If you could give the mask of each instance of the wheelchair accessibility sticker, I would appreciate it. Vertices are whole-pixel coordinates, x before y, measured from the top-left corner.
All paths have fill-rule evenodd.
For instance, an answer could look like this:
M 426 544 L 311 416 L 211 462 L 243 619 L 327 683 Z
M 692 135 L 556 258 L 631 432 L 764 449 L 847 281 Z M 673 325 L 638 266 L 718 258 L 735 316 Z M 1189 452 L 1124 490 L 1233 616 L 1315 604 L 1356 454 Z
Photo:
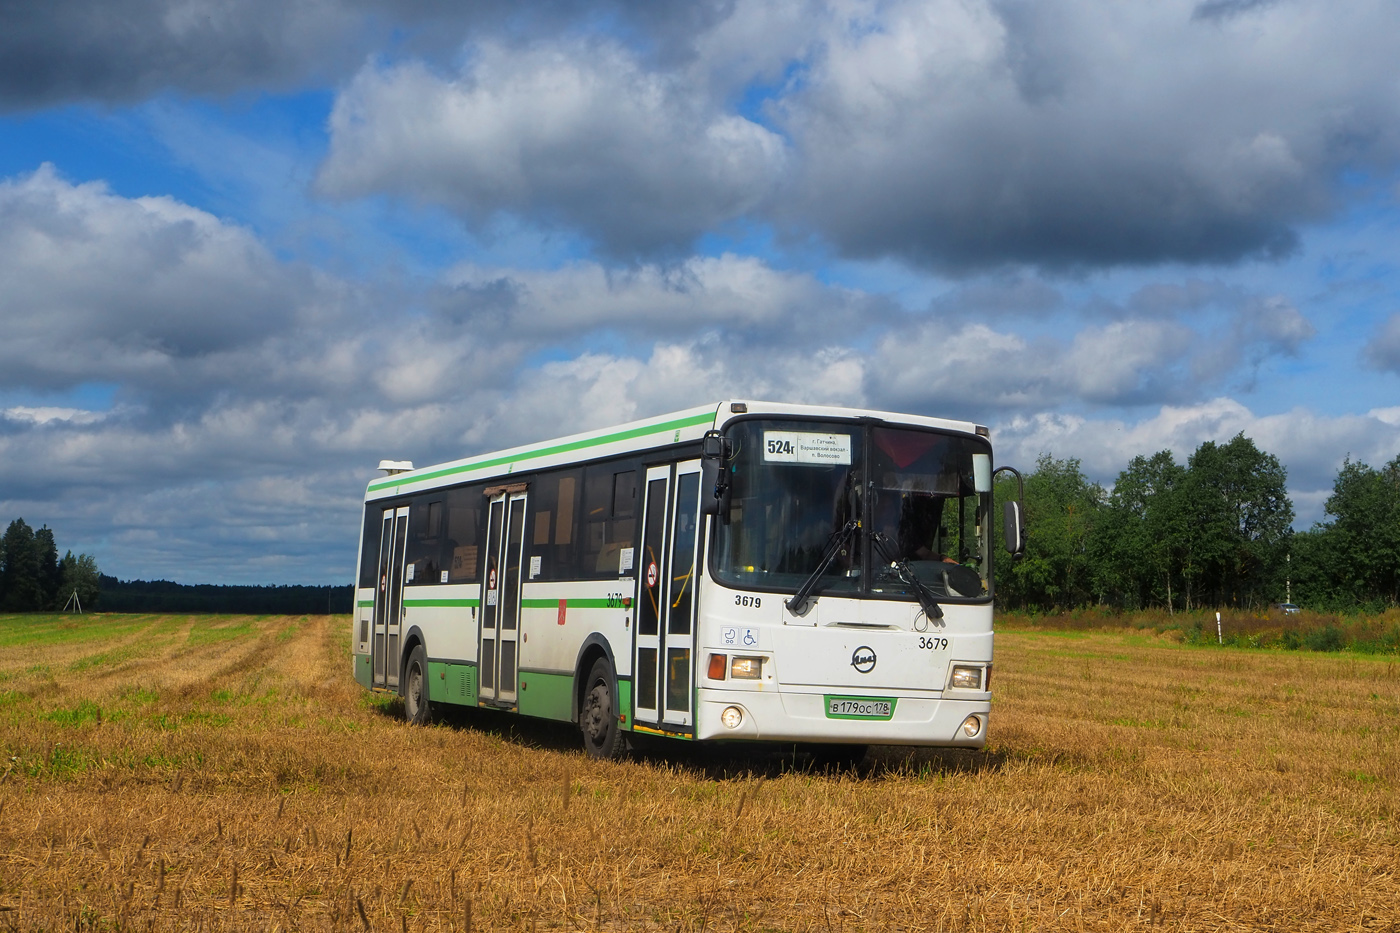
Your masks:
M 729 626 L 721 629 L 721 642 L 724 647 L 747 647 L 752 648 L 758 646 L 757 631 L 753 628 Z

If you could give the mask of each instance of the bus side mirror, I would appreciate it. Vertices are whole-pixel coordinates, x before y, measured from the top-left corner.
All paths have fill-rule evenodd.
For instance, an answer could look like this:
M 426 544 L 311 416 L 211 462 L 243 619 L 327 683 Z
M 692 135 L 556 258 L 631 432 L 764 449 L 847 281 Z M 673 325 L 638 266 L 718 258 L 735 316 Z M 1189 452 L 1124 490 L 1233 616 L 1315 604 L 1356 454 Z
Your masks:
M 732 457 L 732 443 L 718 431 L 712 430 L 706 432 L 702 439 L 701 484 L 701 513 L 708 515 L 722 515 L 727 512 L 729 486 L 725 463 Z
M 1019 559 L 1024 555 L 1025 545 L 1025 527 L 1019 501 L 1009 501 L 1004 504 L 1003 524 L 1004 542 L 1006 550 L 1011 554 L 1014 559 Z

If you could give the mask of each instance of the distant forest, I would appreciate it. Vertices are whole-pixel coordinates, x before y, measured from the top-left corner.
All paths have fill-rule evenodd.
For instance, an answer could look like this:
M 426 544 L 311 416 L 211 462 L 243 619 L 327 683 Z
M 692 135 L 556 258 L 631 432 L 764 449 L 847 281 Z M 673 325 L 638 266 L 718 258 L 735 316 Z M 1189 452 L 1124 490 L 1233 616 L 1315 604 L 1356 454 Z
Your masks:
M 1134 458 L 1109 489 L 1086 479 L 1077 459 L 1058 460 L 1044 454 L 1025 478 L 1027 549 L 1023 560 L 996 563 L 996 601 L 1002 607 L 1048 611 L 1100 605 L 1129 611 L 1153 607 L 1175 610 L 1235 607 L 1260 611 L 1288 599 L 1307 608 L 1339 612 L 1380 611 L 1400 604 L 1400 455 L 1378 468 L 1347 458 L 1324 505 L 1325 520 L 1304 531 L 1293 532 L 1294 510 L 1286 491 L 1286 472 L 1278 460 L 1242 434 L 1223 444 L 1205 442 L 1181 465 L 1169 450 Z M 997 483 L 998 503 L 1015 495 L 1015 482 Z
M 335 586 L 282 585 L 272 586 L 195 584 L 187 585 L 162 580 L 148 581 L 122 581 L 104 574 L 100 576 L 98 608 L 105 612 L 214 613 L 241 614 L 341 614 L 352 612 L 353 590 L 349 585 Z

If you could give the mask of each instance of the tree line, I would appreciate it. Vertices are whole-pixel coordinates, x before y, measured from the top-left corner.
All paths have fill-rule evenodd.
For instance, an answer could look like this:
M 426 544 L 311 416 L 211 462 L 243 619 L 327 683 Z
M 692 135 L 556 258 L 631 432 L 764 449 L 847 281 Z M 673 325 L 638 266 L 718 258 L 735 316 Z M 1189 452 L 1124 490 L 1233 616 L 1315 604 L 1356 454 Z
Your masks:
M 352 586 L 279 585 L 265 586 L 249 585 L 181 584 L 163 580 L 146 580 L 122 581 L 104 574 L 101 578 L 101 606 L 105 612 L 156 612 L 178 614 L 205 613 L 289 615 L 318 614 L 346 614 L 352 611 L 354 594 Z
M 1042 455 L 1025 479 L 1027 550 L 1022 561 L 999 560 L 996 572 L 998 603 L 1008 608 L 1049 610 L 1104 605 L 1130 610 L 1158 607 L 1171 611 L 1218 607 L 1262 609 L 1287 599 L 1312 608 L 1331 610 L 1377 610 L 1400 604 L 1400 455 L 1379 469 L 1348 459 L 1339 472 L 1325 507 L 1326 520 L 1303 532 L 1293 532 L 1294 509 L 1286 490 L 1286 471 L 1279 461 L 1241 433 L 1226 443 L 1204 442 L 1181 465 L 1169 450 L 1134 458 L 1109 490 L 1085 478 L 1078 459 Z M 1003 477 L 995 489 L 999 503 L 1015 495 L 1015 482 Z
M 54 534 L 46 525 L 34 530 L 21 517 L 11 522 L 0 541 L 0 613 L 63 611 L 75 592 L 84 611 L 257 614 L 302 614 L 349 613 L 354 603 L 352 586 L 273 586 L 182 584 L 166 581 L 122 581 L 101 573 L 94 558 L 86 554 L 74 556 L 70 550 L 60 559 Z
M 20 517 L 10 523 L 0 541 L 0 612 L 59 611 L 75 594 L 85 608 L 96 604 L 99 586 L 99 572 L 95 559 L 87 554 L 73 555 L 71 549 L 60 559 L 53 531 L 46 526 L 34 530 Z

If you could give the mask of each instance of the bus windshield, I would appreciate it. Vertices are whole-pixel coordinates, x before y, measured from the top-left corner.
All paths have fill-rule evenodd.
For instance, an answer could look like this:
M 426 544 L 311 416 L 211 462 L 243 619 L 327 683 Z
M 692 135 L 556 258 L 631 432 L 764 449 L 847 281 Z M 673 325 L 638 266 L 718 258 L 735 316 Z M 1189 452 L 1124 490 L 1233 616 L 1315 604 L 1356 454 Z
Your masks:
M 911 570 L 940 601 L 979 600 L 990 595 L 988 576 L 991 450 L 983 438 L 881 424 L 755 419 L 731 424 L 726 432 L 734 450 L 726 470 L 730 484 L 729 511 L 716 526 L 711 568 L 718 581 L 737 588 L 792 592 L 820 567 L 830 545 L 840 544 L 816 587 L 815 594 L 915 599 L 914 587 L 901 580 L 899 569 Z M 858 533 L 841 536 L 852 520 L 861 523 Z

